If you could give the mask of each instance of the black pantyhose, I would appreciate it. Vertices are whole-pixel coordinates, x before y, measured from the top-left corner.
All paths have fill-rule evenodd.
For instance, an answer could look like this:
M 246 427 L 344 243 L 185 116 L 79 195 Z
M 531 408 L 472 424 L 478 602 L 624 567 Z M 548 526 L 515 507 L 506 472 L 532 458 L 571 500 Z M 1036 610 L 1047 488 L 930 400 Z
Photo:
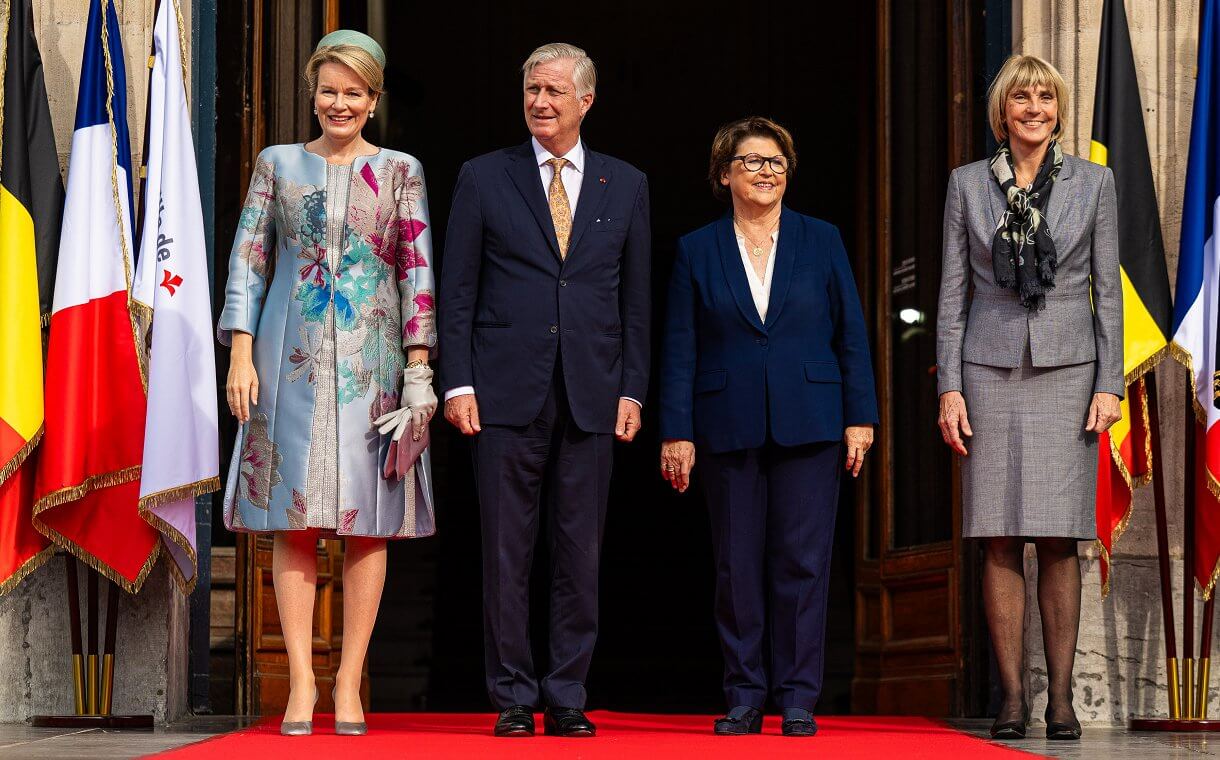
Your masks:
M 1039 566 L 1038 595 L 1048 673 L 1047 722 L 1075 723 L 1071 683 L 1079 623 L 1081 587 L 1080 569 L 1075 540 L 1062 538 L 1034 538 Z M 1002 698 L 996 721 L 1023 721 L 1025 717 L 1023 637 L 1026 593 L 1023 562 L 1025 539 L 1004 537 L 986 540 L 983 578 L 985 610 L 998 665 Z

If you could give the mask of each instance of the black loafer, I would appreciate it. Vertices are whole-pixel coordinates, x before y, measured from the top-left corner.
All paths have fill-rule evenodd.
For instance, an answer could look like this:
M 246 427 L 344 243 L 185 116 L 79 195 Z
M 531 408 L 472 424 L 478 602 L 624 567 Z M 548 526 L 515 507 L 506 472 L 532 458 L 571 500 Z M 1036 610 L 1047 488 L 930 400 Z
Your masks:
M 818 729 L 816 721 L 809 711 L 799 708 L 783 708 L 781 728 L 783 736 L 806 736 L 810 737 L 816 735 Z
M 494 735 L 498 737 L 526 737 L 535 735 L 535 722 L 532 708 L 524 705 L 514 705 L 501 712 L 494 727 Z
M 544 715 L 544 723 L 546 734 L 550 736 L 571 737 L 593 737 L 596 733 L 596 727 L 586 716 L 582 710 L 574 708 L 564 708 L 548 707 Z
M 714 726 L 714 734 L 719 735 L 734 735 L 761 734 L 763 713 L 758 709 L 747 706 L 737 706 L 732 708 L 726 716 L 715 721 Z
M 1066 722 L 1054 721 L 1050 720 L 1050 708 L 1048 707 L 1046 714 L 1046 721 L 1047 725 L 1046 736 L 1048 740 L 1071 741 L 1080 740 L 1082 733 L 1081 726 L 1073 711 L 1070 721 Z

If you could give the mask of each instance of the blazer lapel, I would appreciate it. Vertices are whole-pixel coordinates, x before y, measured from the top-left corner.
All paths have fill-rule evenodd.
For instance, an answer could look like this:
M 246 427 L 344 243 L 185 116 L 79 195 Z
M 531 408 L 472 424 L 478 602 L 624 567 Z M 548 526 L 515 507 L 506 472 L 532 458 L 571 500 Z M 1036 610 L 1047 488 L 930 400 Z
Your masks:
M 1072 177 L 1072 164 L 1065 155 L 1063 164 L 1053 186 L 1047 205 L 1046 219 L 1053 239 L 1057 247 L 1065 242 L 1065 231 L 1060 229 L 1060 225 L 1063 220 L 1063 211 L 1073 188 Z
M 606 196 L 606 192 L 612 177 L 605 166 L 605 162 L 601 155 L 591 151 L 585 146 L 585 165 L 580 190 L 576 214 L 573 220 L 573 227 L 568 246 L 568 258 L 570 258 L 580 240 L 594 218 L 600 218 Z
M 534 163 L 534 155 L 531 143 L 527 142 L 519 149 L 510 165 L 506 170 L 534 216 L 547 243 L 556 260 L 560 260 L 557 238 L 548 203 L 543 191 L 538 168 Z
M 782 309 L 788 293 L 795 261 L 799 234 L 798 229 L 799 221 L 796 214 L 784 206 L 781 211 L 781 217 L 775 254 L 776 258 L 770 288 L 770 295 L 765 326 L 774 325 Z
M 717 239 L 724 275 L 738 307 L 742 314 L 749 323 L 761 332 L 766 332 L 753 300 L 733 228 L 731 214 L 726 214 L 717 224 Z M 775 276 L 779 274 L 777 261 Z

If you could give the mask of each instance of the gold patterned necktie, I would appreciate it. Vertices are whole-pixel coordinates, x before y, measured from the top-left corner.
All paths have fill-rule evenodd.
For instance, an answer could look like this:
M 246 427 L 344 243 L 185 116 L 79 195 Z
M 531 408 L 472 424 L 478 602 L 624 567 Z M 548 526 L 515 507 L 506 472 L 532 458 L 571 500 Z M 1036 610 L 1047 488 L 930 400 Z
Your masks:
M 570 162 L 563 158 L 552 158 L 545 162 L 552 167 L 553 173 L 548 192 L 548 203 L 557 238 L 561 260 L 566 258 L 572 224 L 572 216 L 568 197 L 561 178 L 561 169 Z

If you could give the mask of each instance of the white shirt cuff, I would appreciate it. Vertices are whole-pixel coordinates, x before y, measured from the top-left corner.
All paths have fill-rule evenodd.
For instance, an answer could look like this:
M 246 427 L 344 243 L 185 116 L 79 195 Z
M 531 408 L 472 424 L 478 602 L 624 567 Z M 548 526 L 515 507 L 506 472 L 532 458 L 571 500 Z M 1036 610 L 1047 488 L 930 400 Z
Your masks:
M 444 401 L 447 401 L 455 397 L 465 395 L 473 395 L 475 391 L 473 386 L 460 386 L 447 391 L 444 395 Z
M 619 398 L 631 401 L 639 406 L 642 411 L 642 402 L 634 398 L 625 396 L 622 396 Z

